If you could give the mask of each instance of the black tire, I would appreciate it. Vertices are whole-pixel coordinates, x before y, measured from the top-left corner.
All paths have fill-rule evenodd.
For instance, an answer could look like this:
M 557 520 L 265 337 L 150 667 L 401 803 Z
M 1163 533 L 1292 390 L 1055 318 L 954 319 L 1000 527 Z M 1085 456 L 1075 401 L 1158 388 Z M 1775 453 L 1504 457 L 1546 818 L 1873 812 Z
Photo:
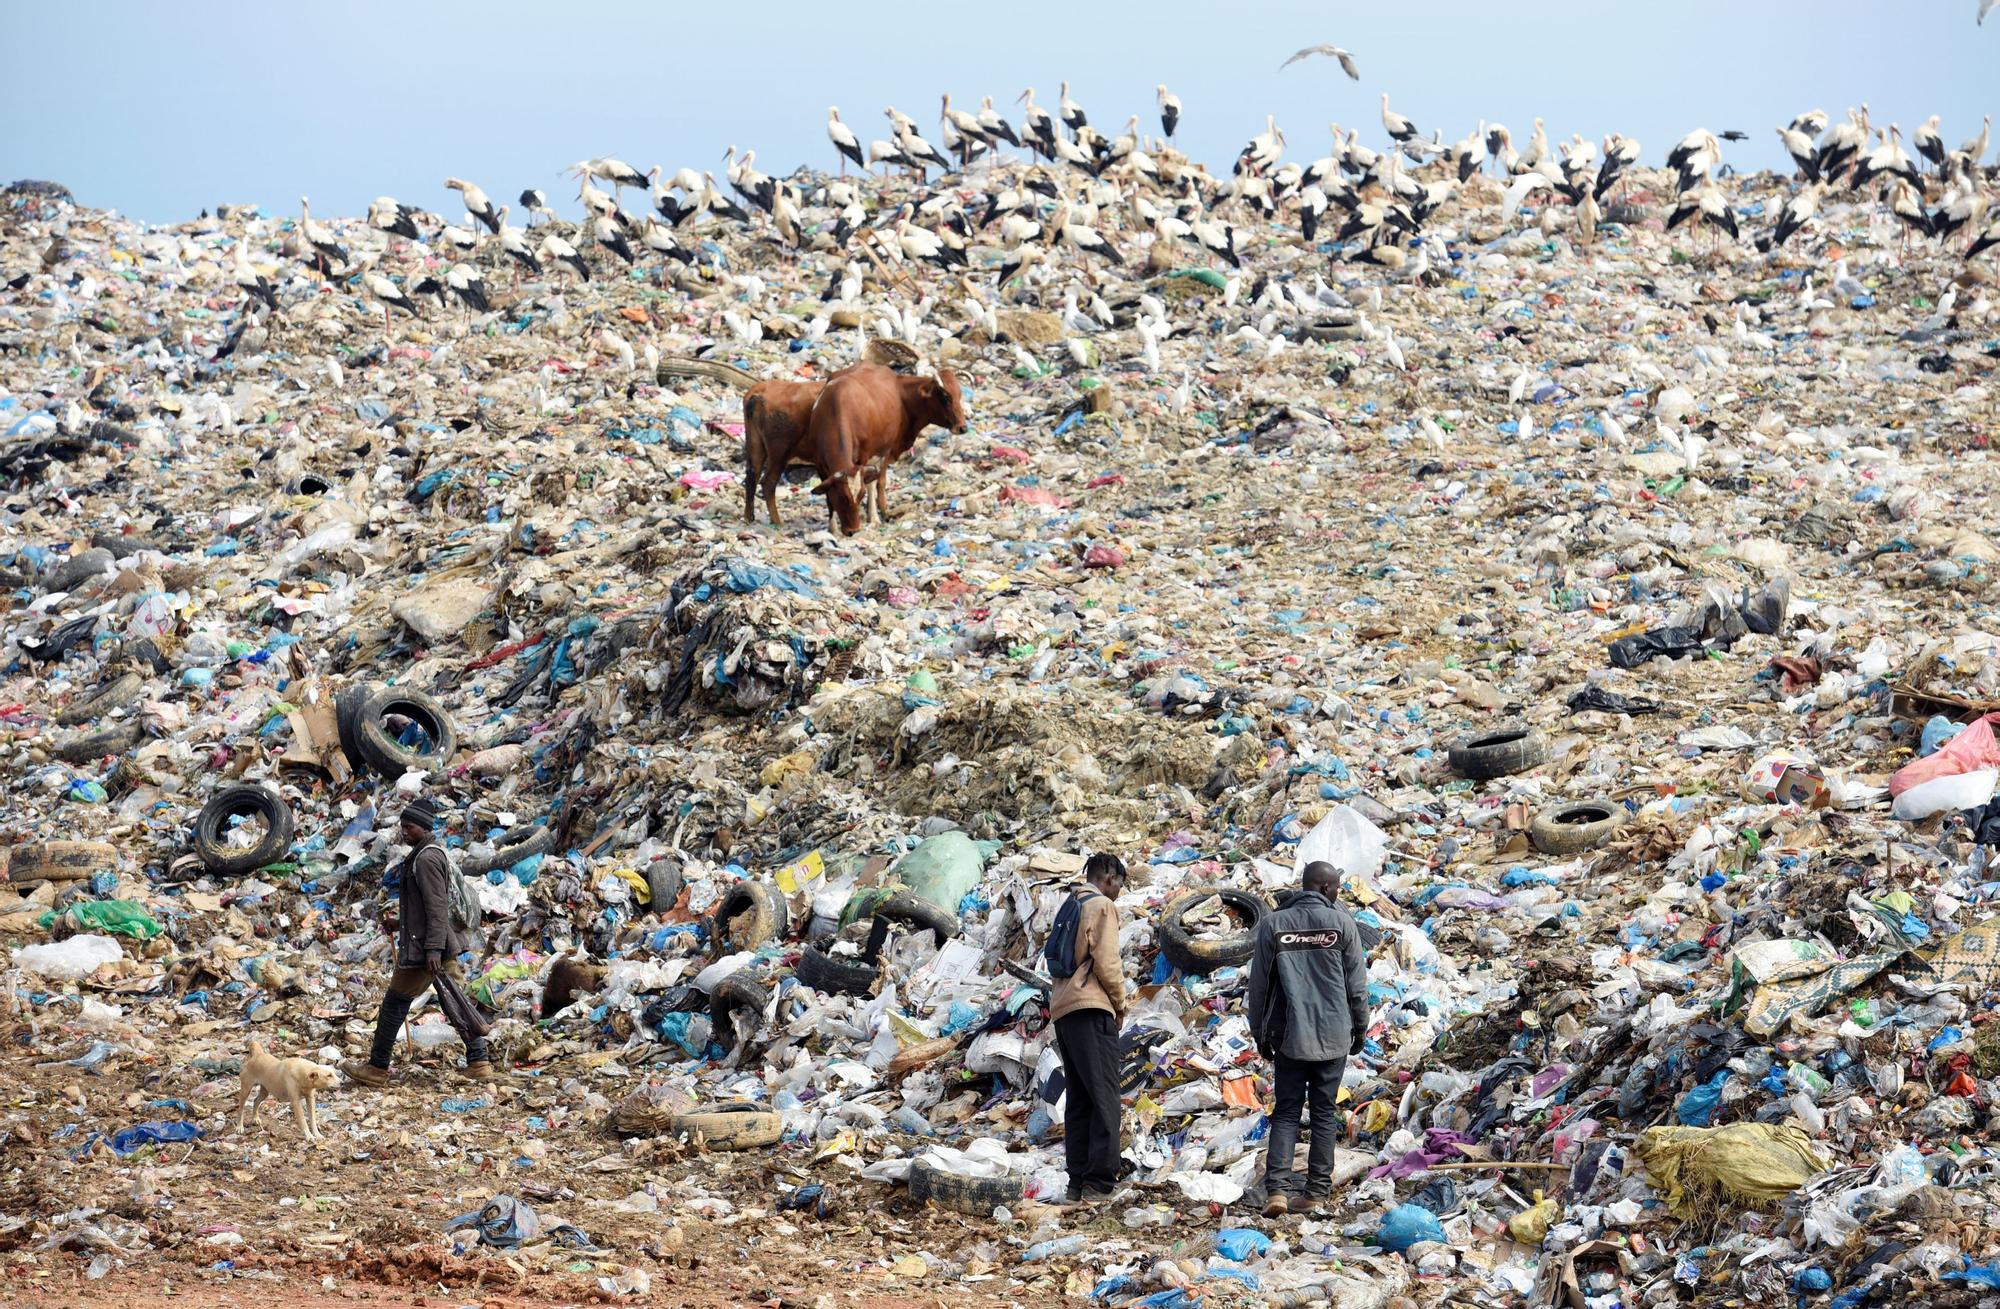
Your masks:
M 1219 968 L 1239 966 L 1251 960 L 1257 926 L 1271 908 L 1261 896 L 1234 888 L 1212 887 L 1187 891 L 1170 900 L 1161 912 L 1157 933 L 1160 949 L 1171 964 L 1185 974 L 1206 975 Z M 1245 924 L 1242 929 L 1217 941 L 1196 940 L 1183 923 L 1186 913 L 1209 898 L 1219 898 L 1227 908 L 1236 912 Z
M 442 772 L 458 749 L 455 727 L 444 707 L 426 693 L 412 689 L 385 686 L 369 695 L 355 721 L 355 738 L 364 763 L 390 781 L 413 769 L 435 775 Z M 399 744 L 386 725 L 386 716 L 392 713 L 415 720 L 428 733 L 432 746 L 427 750 L 410 749 Z
M 1531 824 L 1529 834 L 1534 847 L 1544 854 L 1561 855 L 1592 849 L 1605 843 L 1623 826 L 1627 814 L 1621 805 L 1592 801 L 1563 805 L 1538 815 Z
M 1455 773 L 1472 780 L 1483 780 L 1526 772 L 1546 762 L 1548 755 L 1548 742 L 1539 730 L 1518 727 L 1469 738 L 1449 748 L 1448 763 Z
M 761 975 L 747 968 L 732 973 L 717 983 L 709 998 L 714 1040 L 726 1050 L 734 1048 L 736 1040 L 732 1015 L 742 1009 L 761 1010 L 769 997 Z
M 198 815 L 194 835 L 195 851 L 208 871 L 219 876 L 241 876 L 281 860 L 290 849 L 294 831 L 293 815 L 283 799 L 266 787 L 248 784 L 225 787 L 210 798 Z M 232 849 L 226 842 L 228 819 L 241 815 L 254 815 L 264 820 L 265 832 L 255 846 L 245 850 Z
M 1010 1175 L 991 1178 L 975 1178 L 961 1177 L 937 1168 L 919 1156 L 913 1163 L 908 1177 L 911 1198 L 919 1203 L 935 1203 L 940 1207 L 970 1216 L 989 1217 L 996 1208 L 1017 1206 L 1023 1197 L 1021 1182 Z
M 794 972 L 801 983 L 824 994 L 867 995 L 872 991 L 879 972 L 878 964 L 828 954 L 820 945 L 808 944 L 801 955 Z
M 481 877 L 496 869 L 505 869 L 531 855 L 551 853 L 559 841 L 553 814 L 548 821 L 509 830 L 496 840 L 493 853 L 482 857 L 465 856 L 460 863 L 460 872 L 467 877 Z
M 358 736 L 358 722 L 368 696 L 378 688 L 374 684 L 360 683 L 344 687 L 336 697 L 336 724 L 339 743 L 350 767 L 358 772 L 366 769 L 367 765 L 361 753 Z
M 662 857 L 655 860 L 646 872 L 651 899 L 648 908 L 652 913 L 659 914 L 671 910 L 679 900 L 684 884 L 683 872 L 679 861 L 669 857 Z
M 773 1146 L 782 1139 L 784 1128 L 782 1116 L 752 1102 L 734 1101 L 719 1104 L 701 1111 L 677 1114 L 670 1119 L 669 1135 L 693 1137 L 700 1147 L 711 1150 L 740 1150 Z
M 145 679 L 137 673 L 128 672 L 73 701 L 56 719 L 58 725 L 71 726 L 87 722 L 115 709 L 123 707 L 133 701 L 144 691 Z
M 727 924 L 747 913 L 748 917 L 733 940 L 733 949 L 754 949 L 767 942 L 785 939 L 789 924 L 789 911 L 784 897 L 772 887 L 761 882 L 741 881 L 722 897 L 711 920 L 711 939 L 718 955 L 728 953 L 732 947 Z
M 57 746 L 53 752 L 57 758 L 65 762 L 80 764 L 115 755 L 121 755 L 138 744 L 142 731 L 137 723 L 128 721 L 103 730 L 69 738 Z
M 326 496 L 334 491 L 334 484 L 325 476 L 311 472 L 305 472 L 294 477 L 285 486 L 286 494 L 298 496 Z
M 69 882 L 87 879 L 98 872 L 116 870 L 119 861 L 117 848 L 110 843 L 84 840 L 54 840 L 0 847 L 0 885 L 48 881 Z
M 871 917 L 879 917 L 920 929 L 927 929 L 932 933 L 936 945 L 940 948 L 960 931 L 960 923 L 953 913 L 910 892 L 900 891 L 889 896 L 873 909 Z

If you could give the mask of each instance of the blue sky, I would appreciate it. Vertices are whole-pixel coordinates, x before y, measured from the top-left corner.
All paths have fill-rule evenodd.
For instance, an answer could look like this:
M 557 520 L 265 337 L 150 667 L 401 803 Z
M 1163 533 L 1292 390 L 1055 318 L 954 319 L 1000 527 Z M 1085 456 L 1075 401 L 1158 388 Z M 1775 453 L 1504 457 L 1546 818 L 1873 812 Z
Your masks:
M 940 92 L 971 109 L 988 93 L 1008 112 L 1026 84 L 1052 109 L 1064 77 L 1095 123 L 1114 135 L 1130 113 L 1157 133 L 1152 88 L 1163 80 L 1183 98 L 1182 148 L 1221 165 L 1274 113 L 1296 159 L 1323 156 L 1333 120 L 1380 144 L 1379 99 L 1455 141 L 1482 119 L 1505 121 L 1522 144 L 1539 113 L 1553 140 L 1618 130 L 1641 138 L 1649 164 L 1694 126 L 1750 132 L 1732 156 L 1742 166 L 1782 163 L 1772 126 L 1816 105 L 1834 114 L 1867 100 L 1877 123 L 1915 124 L 1939 112 L 1949 145 L 1974 136 L 2000 90 L 2000 17 L 1975 27 L 1976 0 L 1817 0 L 1806 6 L 1750 0 L 1563 0 L 1346 6 L 1257 2 L 1047 5 L 566 3 L 354 0 L 315 4 L 70 0 L 11 6 L 3 24 L 14 55 L 0 84 L 0 181 L 37 176 L 68 184 L 82 200 L 154 221 L 178 221 L 218 202 L 254 202 L 290 212 L 305 193 L 319 213 L 357 214 L 378 193 L 457 216 L 443 178 L 465 176 L 503 200 L 537 184 L 570 213 L 575 192 L 560 170 L 587 155 L 714 169 L 726 145 L 756 148 L 763 171 L 837 163 L 823 132 L 826 106 L 837 103 L 863 139 L 886 135 L 885 105 L 911 113 L 935 141 Z M 1327 40 L 1354 51 L 1364 77 L 1354 84 L 1323 58 L 1276 70 L 1294 48 Z

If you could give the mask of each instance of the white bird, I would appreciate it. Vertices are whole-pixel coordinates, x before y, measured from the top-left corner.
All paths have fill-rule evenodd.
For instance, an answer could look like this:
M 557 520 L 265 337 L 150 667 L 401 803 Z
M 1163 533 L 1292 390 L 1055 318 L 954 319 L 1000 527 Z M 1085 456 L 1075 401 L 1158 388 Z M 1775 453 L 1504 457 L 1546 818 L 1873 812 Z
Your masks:
M 457 178 L 446 178 L 444 187 L 460 192 L 466 209 L 474 218 L 487 225 L 489 230 L 497 234 L 497 211 L 484 191 L 474 184 Z
M 1614 445 L 1625 445 L 1626 433 L 1622 426 L 1608 410 L 1601 410 L 1599 424 L 1606 439 Z
M 274 313 L 278 308 L 274 289 L 267 277 L 248 262 L 245 243 L 240 241 L 235 246 L 232 280 L 235 285 L 255 299 L 262 300 Z
M 1901 177 L 1915 187 L 1921 188 L 1922 180 L 1916 166 L 1901 146 L 1899 125 L 1891 123 L 1884 143 L 1863 157 L 1855 169 L 1850 185 L 1854 190 L 1861 190 L 1874 180 L 1886 176 Z
M 1929 161 L 1934 169 L 1941 169 L 1945 161 L 1946 151 L 1939 130 L 1940 116 L 1934 114 L 1915 129 L 1912 135 L 1912 145 L 1921 157 Z
M 456 263 L 446 273 L 445 284 L 458 299 L 469 309 L 482 314 L 490 309 L 485 284 L 475 269 L 465 263 Z
M 1293 54 L 1280 65 L 1280 71 L 1291 64 L 1314 55 L 1320 55 L 1332 57 L 1338 61 L 1343 71 L 1353 80 L 1360 81 L 1358 69 L 1350 52 L 1330 43 L 1304 47 Z
M 762 321 L 755 317 L 746 317 L 731 309 L 727 309 L 722 312 L 721 317 L 733 336 L 740 342 L 746 345 L 756 345 L 764 339 L 764 331 Z
M 841 157 L 841 171 L 843 176 L 849 159 L 865 170 L 867 166 L 858 139 L 852 129 L 840 120 L 838 107 L 828 107 L 827 135 Z
M 531 274 L 540 274 L 540 263 L 528 245 L 521 229 L 512 227 L 507 221 L 509 207 L 501 206 L 498 211 L 499 222 L 498 237 L 501 250 L 520 264 Z
M 1062 122 L 1074 134 L 1088 124 L 1084 109 L 1069 96 L 1067 81 L 1062 81 L 1059 87 L 1059 100 L 1058 109 Z
M 1528 171 L 1511 181 L 1505 191 L 1500 220 L 1504 223 L 1510 222 L 1528 195 L 1534 191 L 1552 186 L 1551 180 L 1539 171 Z
M 389 309 L 399 309 L 412 317 L 420 317 L 414 303 L 402 287 L 388 277 L 376 271 L 371 263 L 364 268 L 362 280 L 364 287 L 385 308 L 385 329 L 389 318 Z
M 1837 261 L 1832 274 L 1833 286 L 1837 295 L 1849 299 L 1869 294 L 1868 288 L 1850 274 L 1847 260 L 1844 258 Z
M 1720 142 L 1713 133 L 1705 129 L 1696 129 L 1681 139 L 1669 153 L 1666 164 L 1678 173 L 1678 190 L 1684 193 L 1690 190 L 1720 162 Z
M 1817 153 L 1813 138 L 1802 130 L 1782 126 L 1775 129 L 1782 143 L 1802 175 L 1811 182 L 1817 180 L 1819 175 Z
M 410 240 L 420 239 L 414 220 L 417 210 L 386 196 L 379 196 L 372 201 L 369 207 L 367 217 L 369 224 L 384 233 L 402 236 Z
M 1385 129 L 1391 138 L 1400 143 L 1407 142 L 1418 135 L 1418 130 L 1410 119 L 1390 109 L 1388 92 L 1383 92 L 1381 96 L 1381 118 Z
M 1780 247 L 1795 233 L 1815 216 L 1818 203 L 1825 191 L 1825 184 L 1815 181 L 1803 188 L 1788 200 L 1781 211 L 1779 221 L 1773 234 L 1772 243 L 1773 248 Z
M 538 250 L 541 259 L 553 265 L 560 265 L 573 271 L 585 282 L 590 281 L 590 272 L 587 264 L 578 250 L 568 241 L 552 232 L 547 232 L 540 244 Z
M 597 243 L 625 261 L 628 265 L 636 262 L 636 256 L 624 232 L 611 218 L 600 216 L 592 222 L 592 234 Z
M 1384 328 L 1382 334 L 1382 342 L 1385 355 L 1393 367 L 1399 372 L 1407 371 L 1405 356 L 1391 329 Z
M 1991 115 L 1987 115 L 1982 117 L 1982 129 L 1978 136 L 1961 144 L 1958 152 L 1968 157 L 1970 163 L 1975 166 L 1979 165 L 1988 147 L 1990 134 Z
M 1976 16 L 1976 25 L 1983 25 L 1984 19 L 2000 0 L 1980 0 Z
M 1726 231 L 1733 240 L 1739 235 L 1734 216 L 1723 193 L 1712 181 L 1705 179 L 1700 185 L 1682 194 L 1665 227 L 1669 232 L 1682 223 L 1692 220 L 1697 227 L 1704 225 Z
M 1178 97 L 1169 91 L 1163 83 L 1156 86 L 1156 97 L 1165 136 L 1171 141 L 1182 113 L 1182 105 Z
M 307 245 L 311 247 L 316 257 L 313 261 L 323 273 L 329 272 L 329 263 L 337 262 L 344 265 L 349 262 L 349 253 L 329 229 L 311 218 L 308 198 L 301 197 L 302 218 L 301 229 Z

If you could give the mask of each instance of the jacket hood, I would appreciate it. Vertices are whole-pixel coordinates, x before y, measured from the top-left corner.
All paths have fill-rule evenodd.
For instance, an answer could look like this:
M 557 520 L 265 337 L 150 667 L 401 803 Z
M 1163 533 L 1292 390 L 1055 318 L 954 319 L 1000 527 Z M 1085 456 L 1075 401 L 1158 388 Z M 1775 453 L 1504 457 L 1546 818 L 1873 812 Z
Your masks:
M 1323 893 L 1301 889 L 1292 889 L 1280 893 L 1276 898 L 1275 907 L 1281 910 L 1288 909 L 1297 904 L 1311 902 L 1331 908 L 1335 906 Z

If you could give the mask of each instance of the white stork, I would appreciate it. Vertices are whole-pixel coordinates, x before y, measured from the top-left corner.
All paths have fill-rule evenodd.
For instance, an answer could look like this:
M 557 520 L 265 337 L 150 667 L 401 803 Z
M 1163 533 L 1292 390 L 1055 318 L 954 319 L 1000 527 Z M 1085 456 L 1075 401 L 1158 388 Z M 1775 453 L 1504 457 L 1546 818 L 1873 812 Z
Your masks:
M 841 175 L 845 176 L 845 169 L 849 160 L 865 170 L 866 166 L 858 139 L 852 129 L 840 120 L 838 107 L 828 107 L 827 135 L 841 157 Z
M 1156 86 L 1156 96 L 1162 125 L 1166 137 L 1171 141 L 1182 113 L 1181 100 L 1162 83 Z
M 489 230 L 497 234 L 497 211 L 485 192 L 476 185 L 461 179 L 448 177 L 443 184 L 447 188 L 461 192 L 466 210 L 476 219 L 488 226 Z

